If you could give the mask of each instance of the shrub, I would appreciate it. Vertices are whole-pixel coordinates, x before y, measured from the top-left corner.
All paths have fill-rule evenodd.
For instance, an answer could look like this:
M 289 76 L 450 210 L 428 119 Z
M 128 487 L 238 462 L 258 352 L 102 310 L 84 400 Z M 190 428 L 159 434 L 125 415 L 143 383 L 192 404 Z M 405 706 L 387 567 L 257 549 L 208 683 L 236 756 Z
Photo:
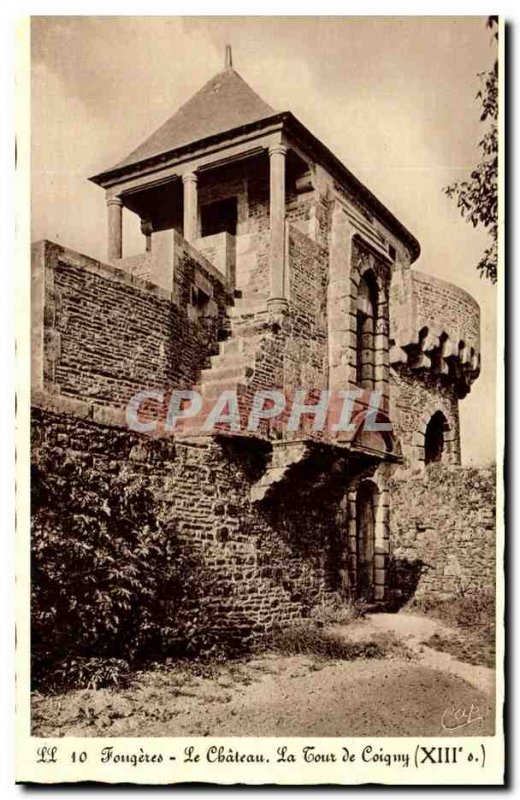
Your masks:
M 64 460 L 62 452 L 50 450 L 44 454 L 32 477 L 32 654 L 33 686 L 41 688 L 113 683 L 121 680 L 129 665 L 140 658 L 175 651 L 189 652 L 194 631 L 198 632 L 197 649 L 214 646 L 209 599 L 208 578 L 194 554 L 188 556 L 172 526 L 164 527 L 156 517 L 154 498 L 138 479 L 126 480 L 113 474 L 106 476 L 73 453 Z
M 53 681 L 57 686 L 72 686 L 90 689 L 96 689 L 108 686 L 116 687 L 127 685 L 130 673 L 128 661 L 124 659 L 108 658 L 92 658 L 72 657 L 59 662 L 55 662 L 52 669 Z

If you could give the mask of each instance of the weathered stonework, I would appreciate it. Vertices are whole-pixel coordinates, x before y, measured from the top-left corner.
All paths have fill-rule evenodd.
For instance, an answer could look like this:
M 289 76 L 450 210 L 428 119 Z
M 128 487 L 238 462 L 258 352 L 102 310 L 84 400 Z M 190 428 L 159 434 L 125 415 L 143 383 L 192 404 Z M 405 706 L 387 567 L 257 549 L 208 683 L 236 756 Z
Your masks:
M 440 465 L 430 468 L 425 474 L 410 476 L 404 481 L 397 478 L 389 482 L 392 501 L 391 534 L 393 563 L 389 589 L 390 596 L 401 602 L 413 596 L 444 596 L 477 591 L 482 588 L 495 589 L 495 529 L 496 477 L 494 468 L 482 469 Z
M 46 241 L 33 246 L 33 314 L 34 462 L 37 467 L 44 449 L 55 449 L 62 459 L 92 460 L 107 482 L 114 471 L 141 481 L 152 492 L 161 524 L 176 526 L 188 548 L 199 550 L 207 571 L 219 577 L 214 603 L 216 626 L 246 638 L 265 631 L 275 622 L 288 623 L 334 593 L 378 603 L 395 600 L 395 560 L 418 562 L 433 552 L 436 559 L 419 590 L 443 594 L 456 588 L 456 568 L 465 581 L 490 582 L 492 571 L 491 493 L 488 475 L 475 484 L 482 493 L 482 508 L 469 514 L 471 552 L 483 542 L 480 557 L 465 557 L 468 538 L 459 521 L 466 473 L 460 472 L 459 404 L 480 370 L 479 308 L 469 295 L 453 285 L 410 268 L 420 253 L 419 243 L 389 211 L 290 114 L 276 114 L 230 69 L 218 76 L 138 152 L 93 180 L 106 190 L 110 263 L 104 264 Z M 297 389 L 379 391 L 382 420 L 393 425 L 387 435 L 360 430 L 368 402 L 363 398 L 352 432 L 315 431 L 308 416 L 295 432 L 288 429 L 286 413 L 240 435 L 228 429 L 189 438 L 190 434 L 148 437 L 127 429 L 123 410 L 132 396 L 142 390 L 198 389 L 208 403 L 226 389 L 235 392 L 242 409 L 248 409 L 257 389 L 278 389 L 290 397 Z M 144 253 L 125 259 L 122 234 L 122 207 L 140 216 Z M 192 113 L 199 138 L 186 142 L 186 120 Z M 229 116 L 219 108 L 216 90 L 232 104 Z M 199 116 L 212 128 L 206 137 Z
M 478 377 L 480 370 L 480 311 L 478 305 L 468 293 L 458 287 L 434 277 L 401 267 L 394 272 L 390 298 L 391 305 L 390 326 L 391 349 L 389 355 L 390 363 L 396 366 L 406 365 L 413 370 L 430 371 L 435 375 L 447 376 L 461 398 L 467 394 L 473 381 Z
M 186 251 L 178 261 L 175 280 L 177 302 L 173 302 L 171 293 L 118 269 L 44 241 L 36 246 L 34 257 L 34 277 L 41 299 L 37 314 L 33 314 L 33 335 L 43 338 L 43 366 L 34 364 L 33 381 L 35 386 L 60 394 L 116 407 L 124 407 L 138 390 L 176 386 L 191 388 L 211 355 L 218 347 L 219 332 L 225 328 L 225 310 L 231 299 L 228 289 L 220 276 L 200 258 L 196 260 Z M 202 285 L 210 298 L 209 306 L 199 317 L 191 302 L 191 290 Z
M 52 449 L 55 463 L 62 464 L 64 478 L 70 458 L 96 468 L 101 484 L 113 474 L 139 480 L 153 495 L 158 519 L 165 528 L 174 527 L 191 551 L 197 551 L 207 572 L 218 577 L 214 600 L 215 624 L 229 635 L 253 636 L 269 630 L 275 622 L 286 623 L 309 613 L 312 606 L 349 589 L 349 576 L 356 570 L 345 554 L 349 548 L 344 486 L 361 477 L 354 472 L 360 467 L 316 449 L 303 463 L 296 464 L 287 481 L 270 493 L 268 503 L 253 502 L 250 489 L 266 469 L 267 458 L 265 448 L 235 439 L 210 440 L 203 444 L 176 441 L 172 438 L 155 438 L 129 431 L 121 424 L 100 424 L 90 417 L 87 404 L 74 408 L 57 404 L 52 413 L 36 406 L 33 410 L 33 463 L 36 468 Z
M 395 426 L 396 432 L 401 444 L 402 452 L 409 466 L 424 465 L 425 455 L 424 451 L 426 430 L 428 423 L 436 412 L 441 411 L 446 419 L 445 446 L 442 456 L 442 463 L 454 465 L 460 464 L 461 458 L 458 401 L 454 388 L 447 382 L 443 382 L 442 377 L 428 374 L 416 374 L 406 369 L 391 369 L 390 387 L 391 407 L 390 416 Z

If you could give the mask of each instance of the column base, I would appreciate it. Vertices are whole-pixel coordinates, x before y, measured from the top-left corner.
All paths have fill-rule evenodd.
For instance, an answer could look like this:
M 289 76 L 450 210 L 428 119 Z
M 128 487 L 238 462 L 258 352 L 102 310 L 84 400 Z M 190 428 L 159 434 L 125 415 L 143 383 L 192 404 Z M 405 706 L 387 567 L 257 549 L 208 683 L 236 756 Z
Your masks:
M 385 600 L 385 586 L 383 585 L 376 584 L 374 587 L 374 601 L 377 602 L 381 602 Z

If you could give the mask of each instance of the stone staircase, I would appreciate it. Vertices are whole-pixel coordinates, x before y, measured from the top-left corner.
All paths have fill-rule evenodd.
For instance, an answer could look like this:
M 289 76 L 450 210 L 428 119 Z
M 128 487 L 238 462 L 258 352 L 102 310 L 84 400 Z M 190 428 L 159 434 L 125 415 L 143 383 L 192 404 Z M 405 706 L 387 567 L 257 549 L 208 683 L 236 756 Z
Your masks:
M 268 292 L 266 286 L 261 285 L 263 273 L 259 266 L 259 259 L 266 256 L 269 240 L 269 231 L 239 235 L 235 237 L 236 257 L 236 276 L 235 305 L 228 308 L 229 333 L 228 338 L 220 343 L 218 354 L 211 356 L 211 365 L 201 372 L 198 389 L 202 396 L 211 401 L 223 390 L 243 390 L 255 372 L 255 356 L 258 351 L 261 339 L 268 327 L 269 315 L 267 309 Z
M 244 416 L 241 420 L 241 434 L 247 436 L 248 402 L 245 403 L 245 413 L 240 404 L 240 398 L 247 394 L 248 385 L 255 374 L 256 359 L 261 347 L 261 341 L 265 334 L 272 329 L 272 320 L 267 309 L 267 296 L 256 293 L 249 293 L 236 299 L 235 306 L 228 310 L 230 325 L 230 336 L 219 344 L 219 353 L 211 357 L 211 366 L 201 372 L 199 384 L 197 388 L 203 398 L 204 406 L 209 409 L 213 405 L 220 394 L 225 391 L 232 391 L 238 393 L 240 410 Z M 280 441 L 272 443 L 272 450 L 263 475 L 251 488 L 251 500 L 255 503 L 260 502 L 285 479 L 291 469 L 309 455 L 309 449 L 304 443 L 296 441 Z
M 227 390 L 238 390 L 246 385 L 254 373 L 255 357 L 262 337 L 268 325 L 268 313 L 266 305 L 266 296 L 251 293 L 236 299 L 235 305 L 228 310 L 230 325 L 230 336 L 219 345 L 219 353 L 211 357 L 211 366 L 201 372 L 198 389 L 203 397 L 208 400 L 215 399 L 220 392 Z

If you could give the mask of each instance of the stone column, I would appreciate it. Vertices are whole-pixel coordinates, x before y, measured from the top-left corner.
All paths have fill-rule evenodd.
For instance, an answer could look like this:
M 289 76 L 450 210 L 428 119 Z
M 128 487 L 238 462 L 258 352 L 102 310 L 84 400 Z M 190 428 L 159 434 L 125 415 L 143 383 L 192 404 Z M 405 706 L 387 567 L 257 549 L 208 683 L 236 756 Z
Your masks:
M 182 176 L 184 196 L 184 224 L 183 229 L 184 239 L 190 243 L 194 242 L 197 237 L 197 213 L 198 209 L 197 188 L 197 175 L 194 172 L 186 173 Z
M 350 581 L 350 596 L 355 599 L 357 584 L 357 524 L 356 520 L 357 516 L 356 503 L 356 488 L 354 487 L 349 489 L 347 496 L 348 519 L 347 528 L 347 533 Z
M 374 577 L 374 601 L 381 601 L 386 599 L 387 589 L 387 564 L 389 549 L 389 534 L 390 518 L 389 497 L 387 489 L 382 489 L 380 493 L 376 512 L 375 529 Z
M 285 282 L 285 160 L 287 149 L 284 145 L 278 144 L 269 147 L 270 169 L 270 253 L 269 257 L 270 275 L 270 292 L 268 306 L 274 310 L 283 310 L 287 305 Z
M 108 224 L 108 261 L 117 260 L 122 258 L 122 202 L 121 197 L 113 196 L 107 198 Z
M 374 388 L 381 391 L 381 410 L 388 414 L 390 407 L 389 361 L 389 307 L 386 292 L 383 288 L 380 293 L 376 320 L 374 342 Z

